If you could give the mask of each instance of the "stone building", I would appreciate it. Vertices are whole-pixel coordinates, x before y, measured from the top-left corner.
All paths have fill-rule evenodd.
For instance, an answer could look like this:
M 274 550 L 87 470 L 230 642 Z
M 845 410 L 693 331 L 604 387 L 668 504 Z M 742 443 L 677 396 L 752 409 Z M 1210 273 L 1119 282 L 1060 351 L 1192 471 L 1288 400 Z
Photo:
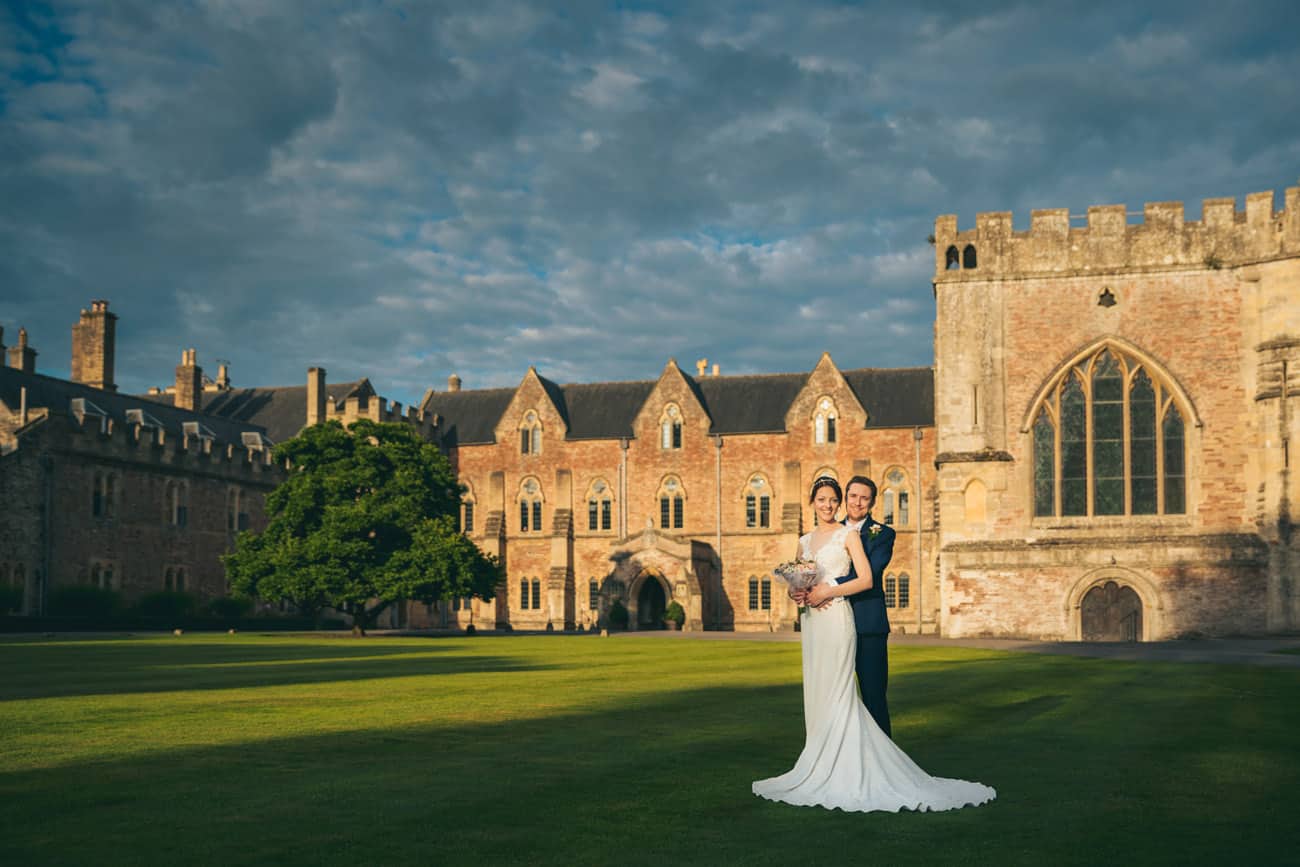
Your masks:
M 530 367 L 517 388 L 463 389 L 457 376 L 406 411 L 378 396 L 368 380 L 327 385 L 324 369 L 311 368 L 304 386 L 234 389 L 227 369 L 206 381 L 192 349 L 184 354 L 173 385 L 138 398 L 117 394 L 113 381 L 114 316 L 98 301 L 74 328 L 73 382 L 40 376 L 24 331 L 0 376 L 0 579 L 25 586 L 27 611 L 39 611 L 50 585 L 87 580 L 136 592 L 180 586 L 211 596 L 225 587 L 218 559 L 239 527 L 260 525 L 262 496 L 279 478 L 265 447 L 324 419 L 402 420 L 444 448 L 467 488 L 461 519 L 466 533 L 503 563 L 507 578 L 493 602 L 462 600 L 401 608 L 393 625 L 566 630 L 603 626 L 616 599 L 629 609 L 633 629 L 657 628 L 672 600 L 683 605 L 688 629 L 785 630 L 796 623 L 792 606 L 768 574 L 813 523 L 805 495 L 816 476 L 866 474 L 881 486 L 874 515 L 899 531 L 884 587 L 896 630 L 1048 639 L 1152 640 L 1187 635 L 1259 634 L 1300 628 L 1300 553 L 1291 515 L 1300 487 L 1289 466 L 1300 392 L 1300 188 L 1288 188 L 1280 211 L 1271 192 L 1204 202 L 1199 221 L 1186 221 L 1182 203 L 1147 203 L 1138 222 L 1121 206 L 1092 207 L 1083 226 L 1064 210 L 1033 211 L 1027 231 L 1015 231 L 1010 213 L 983 213 L 964 231 L 952 215 L 935 225 L 935 360 L 933 368 L 841 370 L 824 354 L 810 372 L 725 377 L 702 360 L 690 373 L 671 360 L 654 380 L 559 385 Z
M 602 626 L 614 598 L 628 607 L 632 628 L 660 628 L 665 607 L 675 599 L 686 610 L 686 629 L 789 630 L 797 620 L 793 606 L 769 573 L 774 565 L 795 556 L 798 536 L 812 526 L 806 494 L 816 476 L 865 474 L 879 480 L 882 500 L 875 514 L 898 530 L 895 558 L 885 585 L 900 630 L 934 629 L 934 516 L 915 504 L 934 500 L 933 378 L 930 368 L 841 370 L 825 354 L 811 372 L 752 376 L 722 376 L 702 360 L 692 376 L 670 359 L 657 380 L 557 385 L 530 368 L 518 388 L 463 390 L 453 375 L 447 391 L 427 393 L 420 409 L 437 416 L 438 436 L 467 488 L 464 528 L 484 550 L 500 557 L 509 576 L 494 602 L 463 601 L 442 609 L 414 607 L 411 624 L 479 624 L 522 629 L 569 629 Z
M 1205 200 L 1199 221 L 1186 221 L 1182 203 L 1148 203 L 1139 222 L 1131 222 L 1123 205 L 1088 208 L 1086 226 L 1073 226 L 1066 210 L 1034 210 L 1028 231 L 1013 231 L 1011 213 L 979 213 L 973 229 L 959 230 L 956 216 L 939 217 L 935 226 L 937 312 L 935 362 L 941 631 L 948 635 L 992 635 L 1071 639 L 1157 639 L 1190 634 L 1247 634 L 1292 629 L 1300 625 L 1297 549 L 1291 514 L 1300 491 L 1289 465 L 1289 443 L 1300 429 L 1300 315 L 1300 188 L 1289 188 L 1279 212 L 1271 192 L 1248 195 L 1243 213 L 1230 198 Z
M 23 613 L 45 613 L 51 589 L 72 584 L 91 584 L 119 591 L 129 600 L 160 590 L 181 590 L 206 600 L 228 592 L 220 556 L 231 549 L 238 531 L 264 527 L 263 497 L 283 478 L 283 469 L 272 461 L 271 445 L 297 434 L 306 425 L 334 418 L 346 424 L 362 417 L 413 424 L 426 438 L 432 437 L 432 419 L 379 397 L 367 379 L 328 386 L 324 368 L 310 368 L 304 386 L 234 389 L 224 363 L 215 381 L 204 376 L 194 349 L 184 350 L 173 385 L 142 395 L 122 394 L 114 382 L 116 316 L 105 301 L 95 301 L 74 326 L 70 381 L 43 375 L 35 371 L 36 353 L 23 329 L 0 375 L 0 583 L 23 588 Z
M 0 562 L 0 583 L 23 588 L 23 613 L 45 613 L 52 588 L 85 583 L 120 591 L 127 599 L 163 590 L 187 591 L 203 599 L 226 594 L 227 586 L 220 558 L 240 530 L 261 526 L 263 497 L 281 477 L 281 469 L 272 463 L 264 428 L 200 412 L 194 390 L 202 375 L 193 350 L 186 351 L 176 371 L 175 402 L 164 404 L 118 392 L 114 379 L 115 317 L 104 301 L 96 301 L 73 328 L 72 380 L 50 377 L 35 372 L 35 353 L 23 331 L 9 355 L 10 366 L 0 368 Z
M 1279 212 L 1272 193 L 1251 194 L 1242 213 L 1231 199 L 1207 200 L 1199 222 L 1185 221 L 1182 203 L 1147 204 L 1141 222 L 1130 222 L 1125 206 L 1090 207 L 1084 227 L 1063 210 L 1034 211 L 1028 231 L 1014 231 L 1010 213 L 978 214 L 974 229 L 959 231 L 956 216 L 939 217 L 935 227 L 937 320 L 934 369 L 840 371 L 825 355 L 811 373 L 734 377 L 682 372 L 672 360 L 654 381 L 556 385 L 531 368 L 517 388 L 463 391 L 456 376 L 421 405 L 438 419 L 438 436 L 466 483 L 465 527 L 482 548 L 501 557 L 509 577 L 494 603 L 466 602 L 412 616 L 413 621 L 558 629 L 598 625 L 615 597 L 627 604 L 635 628 L 654 627 L 666 601 L 676 599 L 687 610 L 687 628 L 787 629 L 795 622 L 790 604 L 765 576 L 812 523 L 804 495 L 816 475 L 866 473 L 882 486 L 875 516 L 894 524 L 900 536 L 885 584 L 896 628 L 959 635 L 1148 640 L 1195 634 L 1257 634 L 1300 626 L 1296 544 L 1290 515 L 1300 489 L 1289 468 L 1289 445 L 1298 425 L 1291 399 L 1300 388 L 1300 188 L 1290 188 Z

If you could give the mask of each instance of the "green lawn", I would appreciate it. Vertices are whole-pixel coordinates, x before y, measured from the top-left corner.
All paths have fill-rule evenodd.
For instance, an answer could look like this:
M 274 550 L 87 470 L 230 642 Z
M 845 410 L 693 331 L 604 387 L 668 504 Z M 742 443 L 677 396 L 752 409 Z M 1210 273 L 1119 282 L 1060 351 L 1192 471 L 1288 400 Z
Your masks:
M 896 738 L 927 771 L 993 784 L 1000 795 L 991 805 L 942 814 L 849 814 L 774 804 L 750 795 L 750 781 L 789 769 L 802 743 L 798 644 L 583 636 L 366 639 L 213 635 L 64 640 L 0 637 L 0 824 L 4 864 L 657 864 L 1092 864 L 1283 863 L 1300 851 L 1295 805 L 1300 794 L 1300 672 L 1252 667 L 1136 663 L 944 648 L 895 648 L 890 692 Z

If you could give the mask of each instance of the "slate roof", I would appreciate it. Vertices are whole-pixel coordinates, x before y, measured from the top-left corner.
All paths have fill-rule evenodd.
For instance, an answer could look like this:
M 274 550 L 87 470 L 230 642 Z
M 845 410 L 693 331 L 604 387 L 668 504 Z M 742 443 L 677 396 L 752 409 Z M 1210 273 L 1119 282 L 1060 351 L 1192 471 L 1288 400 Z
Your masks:
M 696 380 L 702 401 L 712 420 L 711 434 L 783 432 L 785 428 L 785 414 L 809 377 L 810 373 L 786 373 L 781 374 L 704 377 Z
M 306 424 L 307 412 L 307 385 L 301 386 L 237 388 L 215 393 L 209 392 L 204 394 L 203 412 L 236 422 L 258 425 L 264 428 L 269 439 L 276 444 L 296 436 Z M 326 392 L 329 398 L 337 404 L 357 393 L 373 394 L 365 378 L 349 383 L 326 383 Z M 149 400 L 171 401 L 172 395 L 148 395 Z
M 809 372 L 696 378 L 685 374 L 712 419 L 712 434 L 784 432 L 786 412 L 807 381 Z M 632 436 L 632 422 L 657 382 L 650 380 L 557 385 L 541 377 L 542 382 L 569 427 L 568 439 L 613 438 Z M 866 368 L 841 372 L 868 413 L 867 428 L 932 426 L 934 422 L 934 388 L 932 368 Z M 515 394 L 515 388 L 432 392 L 421 408 L 441 416 L 444 446 L 494 442 L 494 428 Z
M 934 370 L 928 367 L 911 368 L 865 368 L 841 372 L 868 413 L 867 428 L 934 426 Z
M 0 366 L 0 401 L 15 411 L 20 407 L 22 387 L 27 388 L 27 404 L 29 408 L 48 408 L 52 414 L 71 415 L 71 400 L 82 398 L 104 411 L 117 425 L 127 425 L 126 410 L 140 409 L 157 419 L 169 434 L 182 435 L 184 422 L 197 421 L 213 432 L 218 440 L 241 445 L 243 432 L 268 433 L 261 424 L 241 419 L 229 418 L 207 412 L 194 412 L 176 407 L 169 402 L 162 402 L 141 396 L 109 391 L 36 373 L 24 373 L 16 369 Z
M 496 424 L 514 396 L 516 388 L 497 388 L 480 390 L 449 392 L 434 392 L 421 404 L 421 409 L 436 413 L 441 419 L 439 429 L 442 443 L 447 446 L 494 442 L 494 431 Z

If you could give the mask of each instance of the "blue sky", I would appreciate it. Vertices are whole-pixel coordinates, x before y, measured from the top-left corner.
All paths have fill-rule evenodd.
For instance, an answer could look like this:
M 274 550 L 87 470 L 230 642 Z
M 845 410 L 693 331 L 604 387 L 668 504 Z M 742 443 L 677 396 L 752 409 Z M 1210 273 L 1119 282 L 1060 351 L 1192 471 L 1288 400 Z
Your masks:
M 102 296 L 119 315 L 118 382 L 128 391 L 170 383 L 182 347 L 195 346 L 206 369 L 228 358 L 236 385 L 300 384 L 309 365 L 325 365 L 332 381 L 370 376 L 382 393 L 408 403 L 455 371 L 469 388 L 517 384 L 530 364 L 559 382 L 656 377 L 670 355 L 687 368 L 704 356 L 728 373 L 810 370 L 824 349 L 843 367 L 923 365 L 932 362 L 931 231 L 935 215 L 956 212 L 964 229 L 978 211 L 1013 210 L 1022 229 L 1032 209 L 1185 199 L 1192 220 L 1202 199 L 1293 186 L 1300 177 L 1300 5 L 1293 1 L 1216 3 L 732 3 L 648 4 L 454 3 L 188 2 L 10 3 L 0 6 L 0 320 L 9 346 L 26 325 L 44 373 L 67 375 L 70 328 L 80 308 Z

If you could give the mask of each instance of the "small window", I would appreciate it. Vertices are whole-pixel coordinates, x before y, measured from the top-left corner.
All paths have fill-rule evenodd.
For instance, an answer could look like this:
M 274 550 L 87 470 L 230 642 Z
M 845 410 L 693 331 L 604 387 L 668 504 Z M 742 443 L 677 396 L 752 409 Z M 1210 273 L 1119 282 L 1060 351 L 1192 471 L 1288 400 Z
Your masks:
M 602 501 L 602 508 L 601 529 L 606 530 L 610 530 L 612 526 L 612 505 L 610 500 L 607 499 Z
M 770 497 L 766 495 L 760 497 L 759 510 L 759 526 L 763 528 L 770 528 Z
M 680 530 L 684 525 L 684 499 L 679 496 L 674 498 L 673 503 L 673 527 Z
M 835 443 L 837 438 L 836 431 L 836 418 L 833 416 L 829 416 L 826 421 L 827 435 L 827 443 Z
M 525 501 L 520 502 L 520 528 L 521 532 L 527 532 L 529 529 L 529 503 Z
M 671 528 L 671 502 L 670 498 L 665 496 L 660 498 L 660 516 L 661 528 L 666 529 Z
M 945 270 L 956 270 L 960 268 L 960 255 L 956 246 L 949 246 L 945 253 Z
M 474 532 L 474 502 L 466 502 L 464 505 L 463 530 L 466 534 L 470 534 Z
M 885 490 L 883 497 L 883 520 L 885 524 L 890 525 L 894 524 L 895 520 L 895 493 L 891 490 Z
M 898 576 L 897 602 L 899 608 L 904 608 L 909 607 L 910 601 L 910 594 L 909 589 L 910 580 L 908 575 L 905 573 Z
M 97 472 L 93 478 L 92 503 L 92 516 L 97 517 L 103 516 L 104 512 L 103 483 L 103 476 Z
M 249 529 L 250 520 L 248 513 L 242 511 L 237 514 L 236 528 L 240 533 Z
M 896 607 L 897 597 L 897 578 L 892 574 L 887 574 L 884 579 L 884 587 L 885 607 L 892 608 Z
M 755 577 L 749 578 L 748 599 L 748 606 L 749 610 L 754 611 L 758 610 L 759 606 L 759 580 Z
M 595 500 L 589 500 L 589 516 L 589 530 L 594 531 L 598 529 L 599 525 L 599 503 Z
M 757 526 L 757 498 L 752 494 L 746 496 L 746 526 L 752 528 Z
M 676 405 L 670 404 L 665 407 L 660 419 L 661 435 L 661 449 L 680 449 L 682 445 L 682 420 L 680 411 Z
M 977 261 L 976 248 L 972 245 L 968 245 L 964 248 L 963 255 L 963 269 L 975 269 L 977 266 Z
M 599 586 L 597 581 L 594 577 L 589 579 L 589 609 L 595 611 L 599 609 Z
M 909 493 L 901 490 L 898 494 L 898 522 L 900 526 L 908 526 L 909 522 Z
M 760 602 L 762 610 L 771 610 L 771 583 L 770 579 L 763 579 L 761 582 L 761 597 Z
M 539 579 L 532 579 L 532 601 L 531 607 L 534 611 L 540 609 L 540 583 Z
M 530 432 L 527 428 L 520 431 L 520 448 L 521 454 L 529 454 L 530 450 Z
M 520 580 L 520 610 L 527 610 L 529 607 L 529 595 L 530 585 L 528 579 L 525 578 Z
M 535 531 L 541 531 L 542 527 L 542 504 L 540 500 L 534 500 L 532 504 L 532 529 Z

